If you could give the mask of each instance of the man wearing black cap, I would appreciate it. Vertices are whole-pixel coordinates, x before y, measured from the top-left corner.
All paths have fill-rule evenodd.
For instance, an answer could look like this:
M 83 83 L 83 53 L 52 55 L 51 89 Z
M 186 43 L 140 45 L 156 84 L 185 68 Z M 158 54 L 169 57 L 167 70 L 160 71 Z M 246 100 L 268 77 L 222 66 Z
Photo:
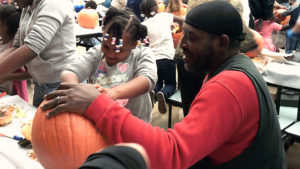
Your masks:
M 152 168 L 157 169 L 183 169 L 187 168 L 212 169 L 286 169 L 285 156 L 281 140 L 281 135 L 276 111 L 266 85 L 256 68 L 248 57 L 239 53 L 239 43 L 244 39 L 242 29 L 242 20 L 236 9 L 226 1 L 212 1 L 200 5 L 192 9 L 186 17 L 184 28 L 184 36 L 181 43 L 185 56 L 186 68 L 196 72 L 204 71 L 208 73 L 202 88 L 192 103 L 189 113 L 181 122 L 175 124 L 174 129 L 164 130 L 146 123 L 131 115 L 130 111 L 120 106 L 104 94 L 99 94 L 93 86 L 81 84 L 61 84 L 61 89 L 49 94 L 45 98 L 50 101 L 41 108 L 46 109 L 56 107 L 46 116 L 51 117 L 60 112 L 67 111 L 83 114 L 94 121 L 97 127 L 112 143 L 127 142 L 135 142 L 141 144 L 148 153 Z M 55 99 L 58 95 L 63 100 L 58 103 Z

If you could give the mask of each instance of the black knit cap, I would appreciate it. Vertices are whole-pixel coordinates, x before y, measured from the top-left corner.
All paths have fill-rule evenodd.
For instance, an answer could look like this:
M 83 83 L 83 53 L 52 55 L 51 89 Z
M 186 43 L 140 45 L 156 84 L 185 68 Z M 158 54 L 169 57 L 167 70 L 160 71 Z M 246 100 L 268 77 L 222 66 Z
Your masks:
M 225 1 L 216 0 L 201 4 L 195 7 L 188 13 L 184 22 L 194 27 L 202 30 L 208 33 L 218 35 L 226 34 L 232 39 L 239 39 L 240 41 L 244 40 L 243 28 L 242 24 L 242 20 L 240 15 L 234 6 L 229 3 Z

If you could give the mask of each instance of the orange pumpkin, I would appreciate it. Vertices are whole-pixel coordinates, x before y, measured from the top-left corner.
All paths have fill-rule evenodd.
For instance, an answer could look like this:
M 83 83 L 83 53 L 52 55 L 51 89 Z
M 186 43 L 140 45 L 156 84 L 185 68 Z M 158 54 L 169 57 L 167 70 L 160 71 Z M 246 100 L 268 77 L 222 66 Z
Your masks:
M 99 25 L 99 16 L 96 10 L 92 9 L 82 9 L 79 13 L 77 18 L 78 20 L 78 24 L 82 27 L 86 28 L 93 29 L 97 26 Z
M 258 46 L 258 47 L 252 50 L 245 53 L 245 54 L 251 58 L 255 57 L 261 54 L 261 52 L 264 46 L 264 40 L 263 38 L 257 31 L 250 29 L 251 33 L 252 32 L 254 39 L 256 42 Z
M 32 146 L 38 160 L 42 165 L 46 169 L 72 169 L 79 168 L 90 154 L 94 153 L 105 147 L 107 147 L 109 144 L 108 140 L 102 135 L 99 132 L 91 121 L 80 115 L 73 113 L 63 113 L 49 119 L 45 117 L 48 111 L 45 112 L 38 108 L 33 121 L 32 128 Z
M 281 17 L 280 14 L 286 11 L 285 9 L 278 9 L 274 11 L 274 16 L 281 21 L 280 24 L 284 26 L 284 25 L 288 25 L 289 23 L 290 18 L 291 16 L 290 15 L 285 17 Z

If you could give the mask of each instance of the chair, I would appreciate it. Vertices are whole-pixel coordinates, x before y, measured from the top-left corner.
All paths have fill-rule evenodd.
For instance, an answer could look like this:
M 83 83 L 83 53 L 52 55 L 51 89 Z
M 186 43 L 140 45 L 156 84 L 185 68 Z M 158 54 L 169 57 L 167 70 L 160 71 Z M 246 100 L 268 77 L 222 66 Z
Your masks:
M 168 124 L 168 128 L 171 128 L 172 122 L 172 106 L 180 107 L 180 108 L 184 107 L 182 105 L 181 95 L 180 90 L 176 90 L 173 95 L 171 95 L 168 99 L 167 97 L 166 102 L 169 106 Z

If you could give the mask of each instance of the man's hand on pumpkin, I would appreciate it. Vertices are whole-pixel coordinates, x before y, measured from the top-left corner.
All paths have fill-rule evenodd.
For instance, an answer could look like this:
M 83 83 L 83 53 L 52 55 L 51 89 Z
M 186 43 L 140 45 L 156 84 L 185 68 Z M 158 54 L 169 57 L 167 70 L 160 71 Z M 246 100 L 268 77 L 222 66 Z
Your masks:
M 44 111 L 49 109 L 53 109 L 48 113 L 47 112 L 47 117 L 52 117 L 62 112 L 71 112 L 75 113 L 84 114 L 89 106 L 98 96 L 100 94 L 98 90 L 93 85 L 89 84 L 79 84 L 65 83 L 61 83 L 57 90 L 50 93 L 44 96 L 45 100 L 47 100 L 47 102 L 40 107 Z

